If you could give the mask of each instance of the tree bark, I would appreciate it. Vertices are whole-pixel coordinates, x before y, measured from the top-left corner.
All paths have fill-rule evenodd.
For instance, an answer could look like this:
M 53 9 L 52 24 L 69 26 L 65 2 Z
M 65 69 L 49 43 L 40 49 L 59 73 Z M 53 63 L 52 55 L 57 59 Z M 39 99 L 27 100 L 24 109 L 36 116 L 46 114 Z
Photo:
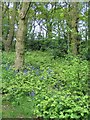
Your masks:
M 26 28 L 26 24 L 25 19 L 26 21 L 26 16 L 30 6 L 30 2 L 23 2 L 22 4 L 22 8 L 19 15 L 20 16 L 19 21 L 19 26 L 16 37 L 16 55 L 15 64 L 15 68 L 19 70 L 20 69 L 21 69 L 24 63 L 24 41 Z
M 90 49 L 90 0 L 88 3 L 89 10 L 88 11 L 88 37 L 89 47 Z
M 89 7 L 88 14 L 88 70 L 89 68 L 88 75 L 88 90 L 89 102 L 90 100 L 90 0 L 88 3 L 88 9 Z M 90 101 L 88 104 L 88 107 L 90 107 Z M 90 113 L 88 116 L 88 119 L 90 119 Z
M 16 14 L 16 3 L 13 3 L 13 11 L 12 11 L 10 24 L 9 35 L 8 34 L 7 40 L 4 41 L 4 43 L 5 51 L 9 52 L 11 48 L 14 35 L 14 27 Z
M 66 12 L 64 17 L 66 18 L 67 30 L 67 50 L 69 54 L 70 51 L 71 39 L 71 20 L 70 11 L 71 7 L 70 4 L 69 4 L 66 9 Z
M 1 65 L 2 56 L 1 56 L 2 44 L 2 2 L 0 0 L 0 56 L 1 60 L 0 58 L 0 63 Z
M 5 43 L 7 39 L 9 32 L 9 2 L 6 6 L 6 3 L 2 3 L 2 50 L 5 50 Z M 6 22 L 7 26 L 8 27 L 5 27 L 5 23 L 4 22 L 6 18 L 7 20 L 7 24 Z
M 46 36 L 48 39 L 52 39 L 52 10 L 49 14 L 49 11 L 47 10 L 46 15 L 45 13 L 46 17 L 46 28 L 47 26 Z M 48 6 L 47 5 L 48 5 L 47 3 L 46 8 L 48 9 Z M 52 5 L 51 10 L 53 7 L 53 5 L 51 4 Z
M 76 55 L 78 53 L 77 48 L 77 47 L 78 41 L 77 43 L 78 36 L 78 32 L 77 28 L 78 28 L 77 26 L 78 22 L 78 3 L 74 2 L 72 2 L 71 5 L 70 13 L 71 19 L 71 51 L 73 55 Z

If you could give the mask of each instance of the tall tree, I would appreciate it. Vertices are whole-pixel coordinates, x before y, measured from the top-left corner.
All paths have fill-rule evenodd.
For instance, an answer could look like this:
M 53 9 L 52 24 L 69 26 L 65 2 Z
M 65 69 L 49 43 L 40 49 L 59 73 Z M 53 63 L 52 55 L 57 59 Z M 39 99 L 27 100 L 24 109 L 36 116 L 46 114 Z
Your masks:
M 71 4 L 70 12 L 71 20 L 70 18 L 71 28 L 71 51 L 75 56 L 78 52 L 77 49 L 77 45 L 78 31 L 78 3 L 76 2 L 71 2 L 73 3 L 69 3 Z
M 5 49 L 5 43 L 7 39 L 9 32 L 9 5 L 10 3 L 8 1 L 7 5 L 4 1 L 2 4 L 2 38 L 3 36 L 2 45 L 2 49 Z
M 88 53 L 89 55 L 88 55 L 88 59 L 89 61 L 88 61 L 88 68 L 90 68 L 90 1 L 88 3 L 89 10 L 88 10 Z M 88 72 L 88 96 L 89 96 L 89 99 L 90 99 L 90 69 L 89 69 L 89 72 Z M 88 119 L 90 119 L 90 113 L 88 117 Z M 88 105 L 90 107 L 90 102 L 89 103 Z M 90 101 L 90 100 L 89 101 Z
M 0 20 L 0 29 L 1 27 L 0 32 L 0 57 L 1 59 L 1 54 L 2 42 L 2 3 L 0 1 L 0 17 L 1 15 Z M 0 62 L 1 64 L 1 60 L 0 58 Z
M 14 1 L 13 6 L 12 12 L 10 16 L 11 18 L 9 22 L 10 23 L 9 27 L 10 25 L 9 29 L 10 27 L 9 32 L 8 36 L 7 39 L 7 40 L 4 41 L 5 52 L 6 50 L 8 52 L 11 48 L 14 35 L 14 27 L 16 14 L 16 1 L 15 3 Z
M 89 47 L 89 53 L 90 51 L 90 0 L 88 3 L 89 10 L 88 11 L 88 39 L 89 45 L 88 43 Z
M 1 47 L 2 47 L 2 2 L 0 1 L 0 64 L 2 64 L 2 51 L 1 51 Z M 0 89 L 2 88 L 2 67 L 0 67 L 0 75 L 1 77 L 0 77 Z M 2 95 L 0 94 L 0 116 L 2 116 L 1 108 L 2 109 Z M 0 93 L 1 93 L 2 91 L 0 90 Z M 1 117 L 0 118 L 1 118 Z
M 26 18 L 28 11 L 30 7 L 30 2 L 23 2 L 22 5 L 22 9 L 20 11 L 19 17 L 20 15 L 19 20 L 19 25 L 16 37 L 16 52 L 15 67 L 17 69 L 19 69 L 23 66 L 24 62 L 24 40 L 26 32 Z

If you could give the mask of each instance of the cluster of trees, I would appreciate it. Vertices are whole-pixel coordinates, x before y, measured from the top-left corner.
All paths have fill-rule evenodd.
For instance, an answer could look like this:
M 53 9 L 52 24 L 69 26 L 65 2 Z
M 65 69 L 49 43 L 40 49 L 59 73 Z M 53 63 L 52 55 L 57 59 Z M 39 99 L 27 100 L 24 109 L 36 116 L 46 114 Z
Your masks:
M 80 54 L 82 46 L 86 47 L 85 46 L 87 45 L 87 41 L 89 41 L 90 35 L 90 26 L 88 23 L 88 17 L 90 20 L 90 16 L 88 13 L 89 10 L 90 12 L 90 1 L 89 3 L 81 2 L 82 3 L 76 2 L 68 2 L 70 3 L 64 2 L 38 2 L 35 3 L 31 2 L 12 2 L 14 3 L 7 2 L 3 2 L 2 5 L 2 22 L 3 24 L 2 28 L 3 42 L 2 49 L 8 52 L 15 49 L 16 53 L 15 65 L 16 69 L 20 69 L 24 62 L 24 55 L 25 49 L 27 50 L 32 49 L 33 45 L 32 43 L 36 41 L 40 41 L 44 40 L 45 44 L 46 42 L 47 44 L 49 40 L 49 43 L 52 44 L 54 40 L 54 46 L 56 41 L 57 42 L 59 46 L 65 46 L 66 50 L 66 53 L 71 53 L 74 55 Z M 60 48 L 60 47 L 58 49 L 62 50 Z

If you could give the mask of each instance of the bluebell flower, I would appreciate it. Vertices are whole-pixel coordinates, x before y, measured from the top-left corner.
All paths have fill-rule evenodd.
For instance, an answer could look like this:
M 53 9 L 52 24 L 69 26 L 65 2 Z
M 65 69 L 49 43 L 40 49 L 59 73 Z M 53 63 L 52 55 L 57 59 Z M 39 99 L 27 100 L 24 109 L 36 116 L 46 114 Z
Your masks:
M 33 66 L 31 66 L 31 69 L 34 70 L 36 68 Z
M 6 70 L 9 70 L 10 66 L 9 63 L 6 67 Z
M 23 73 L 24 71 L 24 74 L 27 74 L 28 70 L 26 69 L 24 69 Z
M 36 72 L 36 75 L 40 75 L 40 71 L 38 69 Z
M 47 72 L 49 73 L 47 74 L 49 74 L 53 71 L 49 68 Z
M 33 90 L 31 93 L 32 98 L 33 97 L 35 96 L 35 92 Z

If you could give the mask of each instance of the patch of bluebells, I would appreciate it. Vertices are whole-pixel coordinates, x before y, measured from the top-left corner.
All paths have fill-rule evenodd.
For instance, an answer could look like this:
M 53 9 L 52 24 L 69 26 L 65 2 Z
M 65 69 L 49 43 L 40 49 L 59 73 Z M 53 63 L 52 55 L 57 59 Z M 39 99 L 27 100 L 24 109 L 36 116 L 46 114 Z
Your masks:
M 25 93 L 28 97 L 29 96 L 33 98 L 35 97 L 35 93 L 33 89 L 31 92 Z
M 35 96 L 35 92 L 33 90 L 31 93 L 31 97 L 34 97 Z
M 48 79 L 52 76 L 52 72 L 53 72 L 50 68 L 47 70 L 47 79 Z
M 47 70 L 48 74 L 51 74 L 53 72 L 50 68 Z
M 10 65 L 8 65 L 7 67 L 6 65 L 6 70 L 9 70 L 10 69 Z
M 10 70 L 10 64 L 5 64 L 1 67 L 5 68 L 6 71 Z
M 31 70 L 35 70 L 35 67 L 34 66 L 30 66 Z
M 25 68 L 23 71 L 24 74 L 27 74 L 28 72 L 27 68 L 26 70 Z

